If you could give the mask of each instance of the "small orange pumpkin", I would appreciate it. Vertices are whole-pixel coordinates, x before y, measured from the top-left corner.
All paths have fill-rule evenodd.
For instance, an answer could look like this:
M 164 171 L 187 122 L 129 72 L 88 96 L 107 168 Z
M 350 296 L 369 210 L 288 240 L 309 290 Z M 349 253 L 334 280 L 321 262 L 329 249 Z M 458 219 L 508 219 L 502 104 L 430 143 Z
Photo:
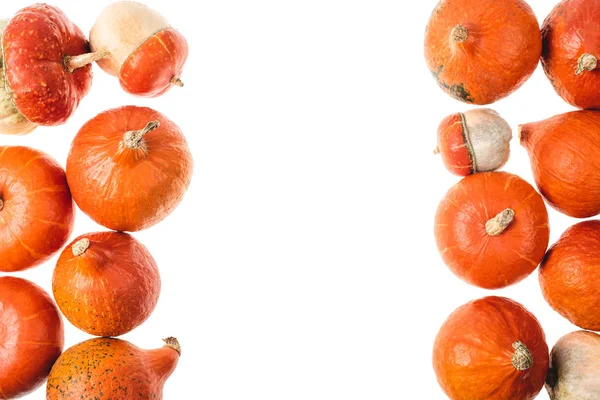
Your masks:
M 433 12 L 429 21 L 425 37 L 425 57 L 430 70 L 443 90 L 456 99 L 469 103 L 482 105 L 492 103 L 508 95 L 517 89 L 532 75 L 540 59 L 542 44 L 539 24 L 530 6 L 523 0 L 441 0 Z
M 435 220 L 435 235 L 438 248 L 446 265 L 459 277 L 469 283 L 483 288 L 492 289 L 505 287 L 521 280 L 533 272 L 542 259 L 547 248 L 549 239 L 549 227 L 547 210 L 541 197 L 531 185 L 516 175 L 504 172 L 485 172 L 468 176 L 451 188 L 440 203 Z

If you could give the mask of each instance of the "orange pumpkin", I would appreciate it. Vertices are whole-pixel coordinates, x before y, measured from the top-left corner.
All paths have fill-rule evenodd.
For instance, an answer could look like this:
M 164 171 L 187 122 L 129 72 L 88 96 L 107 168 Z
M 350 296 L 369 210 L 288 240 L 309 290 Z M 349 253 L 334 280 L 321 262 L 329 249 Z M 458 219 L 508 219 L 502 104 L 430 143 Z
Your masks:
M 99 232 L 80 236 L 64 249 L 58 260 L 53 277 L 53 291 L 56 302 L 67 319 L 79 329 L 96 336 L 117 336 L 127 333 L 142 323 L 150 316 L 158 301 L 161 283 L 158 269 L 154 260 L 146 248 L 129 234 L 114 232 Z
M 482 105 L 492 103 L 510 94 L 517 89 L 532 75 L 540 59 L 542 44 L 539 24 L 530 6 L 522 0 L 441 0 L 433 11 L 427 27 L 425 38 L 425 57 L 429 68 L 441 88 L 454 98 L 469 103 Z
M 38 286 L 24 279 L 12 277 L 0 277 L 0 398 L 5 399 L 13 399 L 23 396 L 41 386 L 50 372 L 51 368 L 62 352 L 64 336 L 62 319 L 56 306 L 48 294 Z
M 484 172 L 466 177 L 450 189 L 439 205 L 435 220 L 435 235 L 438 248 L 446 265 L 458 276 L 465 281 L 482 288 L 493 289 L 504 287 L 518 282 L 533 272 L 543 257 L 548 245 L 549 237 L 549 227 L 547 210 L 541 197 L 530 184 L 517 176 L 506 172 Z
M 74 138 L 67 162 L 67 179 L 75 201 L 81 210 L 98 223 L 110 229 L 120 231 L 138 231 L 149 227 L 161 221 L 176 208 L 190 184 L 193 166 L 192 157 L 181 130 L 165 116 L 149 108 L 132 106 L 126 106 L 103 112 L 86 123 Z
M 539 274 L 540 283 L 544 297 L 555 310 L 574 324 L 584 329 L 600 331 L 600 298 L 597 291 L 600 286 L 600 221 L 594 220 L 579 223 L 569 228 L 549 250 L 540 267 Z
M 0 146 L 0 271 L 11 272 L 23 270 L 42 263 L 48 259 L 66 243 L 72 231 L 74 220 L 74 211 L 72 199 L 66 180 L 64 170 L 49 156 L 32 148 L 16 146 Z
M 439 384 L 451 400 L 471 400 L 475 399 L 496 400 L 533 400 L 543 387 L 547 374 L 549 362 L 548 347 L 545 341 L 545 335 L 537 319 L 521 305 L 509 299 L 500 297 L 487 297 L 469 303 L 459 308 L 450 315 L 441 328 L 435 340 L 433 355 L 433 365 Z

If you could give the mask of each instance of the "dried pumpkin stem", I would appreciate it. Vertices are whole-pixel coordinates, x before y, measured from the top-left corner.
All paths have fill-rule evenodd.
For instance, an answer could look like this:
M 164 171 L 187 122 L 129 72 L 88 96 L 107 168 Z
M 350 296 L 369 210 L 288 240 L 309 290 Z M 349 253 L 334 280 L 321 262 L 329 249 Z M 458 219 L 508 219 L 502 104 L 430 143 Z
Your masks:
M 72 245 L 72 251 L 73 255 L 77 257 L 80 256 L 86 252 L 90 245 L 90 240 L 87 238 L 83 238 L 78 241 Z
M 176 76 L 172 78 L 171 83 L 172 84 L 179 87 L 183 87 L 184 85 L 183 81 L 178 77 L 177 78 Z
M 489 236 L 498 236 L 504 232 L 509 226 L 513 221 L 515 216 L 515 212 L 511 209 L 507 208 L 493 218 L 487 221 L 485 225 L 485 229 Z
M 525 344 L 519 341 L 515 341 L 512 346 L 515 351 L 511 357 L 511 361 L 514 368 L 519 371 L 523 371 L 527 370 L 532 366 L 533 362 L 533 357 L 531 353 Z
M 581 75 L 585 71 L 592 71 L 597 68 L 598 64 L 598 60 L 596 56 L 588 53 L 584 53 L 578 60 L 578 65 L 576 71 L 576 75 Z
M 65 56 L 63 61 L 66 69 L 70 73 L 74 72 L 77 69 L 109 56 L 111 54 L 108 52 L 95 52 L 91 53 L 88 53 L 75 56 Z
M 4 206 L 4 202 L 1 198 L 0 200 L 0 211 L 2 211 Z
M 143 129 L 135 131 L 129 131 L 124 134 L 123 142 L 126 147 L 132 149 L 138 149 L 141 145 L 143 137 L 147 133 L 156 129 L 160 126 L 160 122 L 158 120 L 154 120 L 147 123 Z
M 437 147 L 433 150 L 433 154 L 436 155 L 440 154 L 440 150 L 439 147 Z
M 457 25 L 452 29 L 451 34 L 452 40 L 456 43 L 462 43 L 466 41 L 468 39 L 469 35 L 469 31 L 462 25 Z
M 162 340 L 165 342 L 165 346 L 168 347 L 172 348 L 178 352 L 179 356 L 181 356 L 181 347 L 179 341 L 174 337 L 169 337 Z

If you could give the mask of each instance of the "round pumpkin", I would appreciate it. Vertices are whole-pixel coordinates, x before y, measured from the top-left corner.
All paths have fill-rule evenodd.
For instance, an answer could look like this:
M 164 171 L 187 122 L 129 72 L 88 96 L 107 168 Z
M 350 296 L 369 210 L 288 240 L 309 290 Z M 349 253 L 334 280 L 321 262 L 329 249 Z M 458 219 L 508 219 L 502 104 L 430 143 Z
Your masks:
M 21 397 L 41 386 L 46 379 L 53 365 L 62 352 L 64 337 L 62 320 L 55 304 L 45 291 L 31 282 L 20 278 L 10 277 L 0 277 L 0 396 L 4 399 L 12 399 Z
M 81 210 L 98 223 L 110 229 L 120 231 L 139 231 L 158 223 L 174 210 L 183 197 L 191 181 L 193 161 L 185 139 L 180 129 L 165 116 L 149 108 L 132 106 L 127 106 L 103 112 L 86 123 L 74 138 L 67 162 L 67 178 L 75 201 Z
M 597 22 L 600 17 L 600 3 L 595 0 L 564 0 L 556 5 L 542 26 L 543 46 L 542 63 L 545 72 L 557 93 L 567 102 L 576 107 L 586 109 L 600 109 L 600 94 L 597 89 L 600 85 L 600 70 L 598 70 L 598 57 L 600 57 L 600 31 L 597 26 Z
M 454 98 L 464 102 L 482 105 L 492 103 L 510 94 L 521 86 L 532 74 L 536 68 L 540 58 L 542 46 L 539 24 L 530 6 L 523 0 L 441 0 L 434 10 L 428 23 L 425 38 L 425 56 L 428 67 L 441 88 Z
M 16 146 L 0 146 L 0 271 L 7 272 L 20 271 L 41 264 L 49 258 L 65 244 L 72 231 L 74 220 L 74 210 L 71 195 L 67 184 L 64 170 L 49 156 L 32 148 Z
M 591 220 L 579 223 L 569 228 L 549 250 L 540 267 L 539 274 L 540 283 L 544 297 L 555 310 L 574 324 L 584 329 L 600 331 L 600 297 L 597 292 L 600 285 L 600 220 Z
M 441 328 L 435 340 L 433 355 L 433 365 L 439 384 L 451 400 L 471 400 L 475 399 L 496 400 L 530 400 L 535 398 L 544 385 L 549 363 L 548 347 L 545 341 L 545 335 L 537 319 L 520 304 L 509 299 L 500 297 L 486 297 L 463 305 L 451 314 Z
M 459 277 L 469 283 L 487 289 L 502 288 L 520 281 L 534 271 L 542 259 L 547 248 L 549 240 L 549 227 L 547 210 L 541 197 L 531 185 L 516 175 L 504 172 L 486 172 L 468 176 L 451 188 L 439 204 L 435 220 L 435 236 L 438 248 L 446 265 Z
M 129 234 L 114 232 L 98 232 L 80 236 L 65 248 L 59 258 L 53 276 L 53 289 L 54 297 L 63 314 L 76 327 L 94 336 L 117 336 L 127 333 L 145 321 L 151 314 L 157 303 L 161 287 L 159 272 L 154 260 L 146 248 Z

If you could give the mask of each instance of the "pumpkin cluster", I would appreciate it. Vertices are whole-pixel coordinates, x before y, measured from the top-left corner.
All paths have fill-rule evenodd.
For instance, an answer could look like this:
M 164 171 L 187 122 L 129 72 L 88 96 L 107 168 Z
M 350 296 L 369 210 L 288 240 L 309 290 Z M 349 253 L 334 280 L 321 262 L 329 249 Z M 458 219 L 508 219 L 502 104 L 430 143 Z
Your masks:
M 33 283 L 21 278 L 0 277 L 0 397 L 7 400 L 21 397 L 47 382 L 47 399 L 69 399 L 128 398 L 161 399 L 163 386 L 176 367 L 182 349 L 176 338 L 166 338 L 164 347 L 145 351 L 116 337 L 132 331 L 150 317 L 159 299 L 161 282 L 158 266 L 148 249 L 130 233 L 152 227 L 168 216 L 182 200 L 191 181 L 193 166 L 192 155 L 180 128 L 166 116 L 150 108 L 131 105 L 104 111 L 88 121 L 73 138 L 65 169 L 53 158 L 39 150 L 21 146 L 0 146 L 0 271 L 9 273 L 34 268 L 60 252 L 52 278 L 52 296 Z M 187 41 L 158 12 L 142 4 L 130 1 L 119 1 L 110 5 L 100 14 L 87 38 L 62 10 L 48 4 L 36 4 L 20 10 L 10 19 L 0 21 L 0 134 L 27 134 L 39 125 L 52 126 L 65 123 L 91 89 L 93 62 L 118 79 L 123 90 L 134 95 L 152 97 L 161 95 L 174 86 L 182 86 L 181 73 L 188 54 Z M 73 232 L 76 207 L 107 230 L 80 235 L 67 244 Z M 63 314 L 76 328 L 98 337 L 79 344 L 63 352 L 64 338 Z
M 600 336 L 590 331 L 600 331 L 600 220 L 587 220 L 573 225 L 549 248 L 549 220 L 546 204 L 565 215 L 575 218 L 590 218 L 600 214 L 600 70 L 599 62 L 600 53 L 600 3 L 596 0 L 561 0 L 540 27 L 532 8 L 524 0 L 441 0 L 432 13 L 425 35 L 425 56 L 428 67 L 442 89 L 457 100 L 476 105 L 491 104 L 518 89 L 533 73 L 539 62 L 557 94 L 578 110 L 518 126 L 519 141 L 528 153 L 537 190 L 516 174 L 496 171 L 504 166 L 510 155 L 511 126 L 492 109 L 481 108 L 446 116 L 438 126 L 436 154 L 440 154 L 446 169 L 462 178 L 443 197 L 436 211 L 434 233 L 441 259 L 455 275 L 469 284 L 486 289 L 500 289 L 517 283 L 538 269 L 541 292 L 548 303 L 557 313 L 585 331 L 569 333 L 558 341 L 550 353 L 539 321 L 520 304 L 510 299 L 492 296 L 470 302 L 454 311 L 443 324 L 433 346 L 433 365 L 439 384 L 450 399 L 526 400 L 535 398 L 545 386 L 552 400 L 600 399 L 599 375 Z

